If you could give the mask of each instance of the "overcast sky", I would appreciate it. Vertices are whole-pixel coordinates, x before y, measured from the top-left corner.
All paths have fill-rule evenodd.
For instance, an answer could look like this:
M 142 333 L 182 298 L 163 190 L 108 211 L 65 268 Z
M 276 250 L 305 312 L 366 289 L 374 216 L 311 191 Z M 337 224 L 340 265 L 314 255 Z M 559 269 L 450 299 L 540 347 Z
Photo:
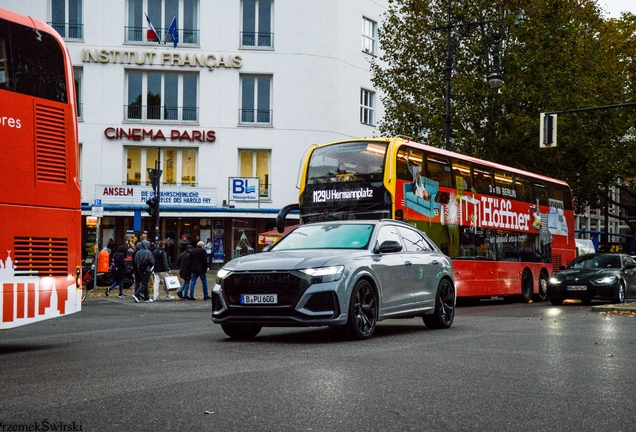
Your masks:
M 609 17 L 619 18 L 622 11 L 628 11 L 632 13 L 636 14 L 636 1 L 632 0 L 597 0 L 598 4 L 605 10 L 609 13 Z

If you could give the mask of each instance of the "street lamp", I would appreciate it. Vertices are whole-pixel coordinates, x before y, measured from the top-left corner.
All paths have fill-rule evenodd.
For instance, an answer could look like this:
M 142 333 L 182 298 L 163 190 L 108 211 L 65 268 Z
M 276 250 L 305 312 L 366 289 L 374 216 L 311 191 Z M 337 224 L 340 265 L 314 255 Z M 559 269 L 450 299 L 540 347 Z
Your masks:
M 453 22 L 451 18 L 452 0 L 449 0 L 447 17 L 448 17 L 447 25 L 433 28 L 436 31 L 447 31 L 447 57 L 445 65 L 446 93 L 445 134 L 445 150 L 451 150 L 451 80 L 453 68 L 454 54 L 455 49 L 463 37 L 467 36 L 472 30 L 479 27 L 497 21 L 484 21 L 465 23 L 459 23 Z M 499 33 L 492 34 L 493 48 L 493 68 L 487 79 L 489 86 L 494 89 L 499 89 L 503 84 L 502 74 L 500 69 L 499 50 L 499 44 L 502 36 Z M 452 39 L 452 32 L 455 28 L 463 30 L 458 37 L 456 46 L 453 46 Z

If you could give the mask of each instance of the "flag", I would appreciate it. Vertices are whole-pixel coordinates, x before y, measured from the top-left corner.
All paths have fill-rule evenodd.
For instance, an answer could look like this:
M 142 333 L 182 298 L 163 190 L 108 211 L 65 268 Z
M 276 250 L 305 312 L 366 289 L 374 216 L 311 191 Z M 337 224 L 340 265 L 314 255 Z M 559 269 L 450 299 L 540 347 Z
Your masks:
M 150 41 L 155 41 L 160 42 L 157 31 L 156 31 L 147 14 L 145 14 L 146 19 L 147 23 L 147 40 Z
M 175 48 L 177 47 L 178 41 L 177 21 L 176 16 L 175 16 L 164 37 L 164 43 L 167 41 L 169 36 L 171 37 Z

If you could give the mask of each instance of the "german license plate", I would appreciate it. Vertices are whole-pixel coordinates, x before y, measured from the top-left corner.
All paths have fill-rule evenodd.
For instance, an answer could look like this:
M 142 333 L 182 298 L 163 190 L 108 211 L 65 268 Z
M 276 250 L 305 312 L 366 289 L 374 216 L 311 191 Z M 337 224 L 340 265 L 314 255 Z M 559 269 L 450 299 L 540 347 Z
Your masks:
M 587 286 L 583 285 L 574 285 L 570 286 L 566 286 L 566 290 L 571 291 L 585 291 L 587 290 Z
M 277 304 L 277 294 L 259 294 L 253 295 L 241 294 L 241 304 Z

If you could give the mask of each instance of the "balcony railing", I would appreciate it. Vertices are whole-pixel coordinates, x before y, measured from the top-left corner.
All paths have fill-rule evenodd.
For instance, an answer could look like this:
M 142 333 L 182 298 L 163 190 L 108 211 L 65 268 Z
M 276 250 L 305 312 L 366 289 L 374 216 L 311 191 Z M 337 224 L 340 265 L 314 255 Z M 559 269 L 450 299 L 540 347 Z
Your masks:
M 124 105 L 124 119 L 127 121 L 162 122 L 185 123 L 193 123 L 198 122 L 198 107 L 180 107 L 158 106 Z
M 179 183 L 175 182 L 161 182 L 161 187 L 169 187 L 169 188 L 173 187 L 177 188 L 182 187 L 196 187 L 199 185 L 195 180 L 194 175 L 191 181 L 187 180 L 187 176 L 184 176 L 183 181 Z M 144 182 L 138 180 L 134 180 L 130 179 L 121 183 L 124 185 L 140 185 L 151 186 L 151 182 L 148 180 Z
M 240 48 L 250 48 L 273 49 L 274 47 L 274 33 L 245 32 L 240 32 Z
M 125 26 L 125 37 L 124 39 L 125 43 L 131 43 L 153 45 L 164 41 L 166 38 L 167 29 L 163 28 L 155 28 L 160 41 L 153 39 L 148 39 L 148 29 L 144 27 L 139 27 Z M 192 46 L 199 46 L 199 35 L 200 31 L 195 29 L 178 29 L 179 45 Z M 168 36 L 166 43 L 172 43 L 172 39 Z
M 68 41 L 72 40 L 77 41 L 83 41 L 83 24 L 74 23 L 52 22 L 47 23 L 56 30 L 64 39 Z
M 272 122 L 273 114 L 272 110 L 248 109 L 239 109 L 239 125 L 259 125 L 268 126 L 273 124 Z

